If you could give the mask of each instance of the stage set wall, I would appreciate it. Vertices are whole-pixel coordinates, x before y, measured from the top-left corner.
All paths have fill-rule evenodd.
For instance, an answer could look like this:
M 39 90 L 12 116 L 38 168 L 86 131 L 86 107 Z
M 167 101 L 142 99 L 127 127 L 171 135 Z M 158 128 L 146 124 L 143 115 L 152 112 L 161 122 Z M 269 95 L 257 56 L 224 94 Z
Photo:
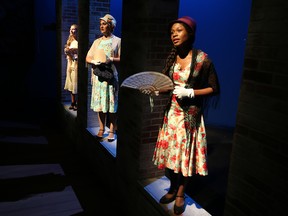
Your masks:
M 136 91 L 121 90 L 119 98 L 117 156 L 112 156 L 87 130 L 88 102 L 88 69 L 85 64 L 84 57 L 88 51 L 90 30 L 89 21 L 90 1 L 77 1 L 78 22 L 81 27 L 79 33 L 79 106 L 76 117 L 72 115 L 62 106 L 62 53 L 63 49 L 62 24 L 62 8 L 66 1 L 57 0 L 51 8 L 51 1 L 35 1 L 37 10 L 34 14 L 38 19 L 28 21 L 33 27 L 27 29 L 27 34 L 38 42 L 28 41 L 35 49 L 29 63 L 18 57 L 18 61 L 24 65 L 20 70 L 26 76 L 18 76 L 20 72 L 18 67 L 13 68 L 12 73 L 1 77 L 1 92 L 5 101 L 15 104 L 15 111 L 25 102 L 33 100 L 33 104 L 39 102 L 45 113 L 51 115 L 51 110 L 58 109 L 60 116 L 56 123 L 63 125 L 63 134 L 72 142 L 67 148 L 74 148 L 81 154 L 87 155 L 94 166 L 97 175 L 110 183 L 109 192 L 113 198 L 122 197 L 112 204 L 126 209 L 128 215 L 163 215 L 161 208 L 145 191 L 140 184 L 141 180 L 164 175 L 163 171 L 157 170 L 152 164 L 151 159 L 158 128 L 161 122 L 163 107 L 167 99 L 164 95 L 156 99 L 154 112 L 150 112 L 148 97 Z M 287 211 L 287 206 L 283 198 L 287 197 L 287 178 L 285 174 L 287 170 L 287 102 L 287 43 L 287 2 L 283 0 L 252 0 L 247 40 L 245 49 L 235 128 L 234 133 L 225 210 L 226 216 L 269 215 L 284 215 Z M 167 22 L 178 17 L 179 1 L 165 0 L 141 0 L 133 1 L 123 0 L 122 9 L 122 49 L 120 82 L 136 72 L 150 70 L 160 71 L 170 46 L 166 33 Z M 99 16 L 111 11 L 109 1 L 98 1 L 107 5 L 99 11 Z M 8 59 L 3 69 L 9 69 L 16 61 Z M 12 100 L 19 92 L 24 93 L 26 97 L 19 97 L 19 101 Z M 10 53 L 1 48 L 1 54 L 5 60 Z M 28 34 L 34 28 L 35 35 Z M 17 47 L 11 43 L 12 49 Z M 28 102 L 25 106 L 32 106 Z

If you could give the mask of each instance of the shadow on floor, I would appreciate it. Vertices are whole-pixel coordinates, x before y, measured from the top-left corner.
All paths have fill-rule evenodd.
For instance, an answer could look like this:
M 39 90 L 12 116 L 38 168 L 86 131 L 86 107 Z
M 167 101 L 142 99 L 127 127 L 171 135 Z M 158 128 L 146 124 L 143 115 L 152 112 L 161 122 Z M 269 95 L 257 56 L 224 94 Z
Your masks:
M 62 135 L 61 128 L 57 121 L 57 113 L 48 109 L 48 107 L 43 105 L 47 110 L 40 110 L 37 105 L 33 110 L 30 106 L 19 110 L 16 106 L 0 112 L 1 121 L 6 123 L 0 126 L 0 166 L 15 165 L 20 167 L 24 164 L 59 164 L 63 172 L 60 174 L 51 173 L 47 171 L 39 175 L 30 174 L 25 170 L 20 171 L 28 174 L 24 177 L 13 177 L 0 175 L 0 203 L 14 202 L 15 205 L 24 199 L 29 201 L 32 196 L 34 199 L 29 205 L 34 205 L 35 199 L 41 199 L 41 196 L 34 196 L 40 194 L 61 191 L 69 185 L 73 190 L 81 207 L 74 213 L 65 215 L 123 215 L 115 205 L 111 208 L 111 194 L 107 193 L 107 184 L 95 170 L 90 161 L 77 151 L 70 146 L 70 141 Z M 187 189 L 187 194 L 191 197 L 213 216 L 222 216 L 224 207 L 231 148 L 232 148 L 232 137 L 233 131 L 230 129 L 207 128 L 208 150 L 208 163 L 209 175 L 205 177 L 197 176 L 193 177 Z M 71 204 L 67 203 L 68 204 L 62 208 L 71 209 Z M 9 211 L 9 216 L 21 216 Z M 34 208 L 35 211 L 43 211 L 42 208 Z M 10 203 L 9 209 L 13 208 Z M 70 198 L 65 197 L 65 200 Z M 44 205 L 43 208 L 48 207 Z
M 57 113 L 49 111 L 43 115 L 43 110 L 39 111 L 35 105 L 35 110 L 30 107 L 24 107 L 20 110 L 16 107 L 0 111 L 0 170 L 4 169 L 8 172 L 0 172 L 0 216 L 43 215 L 50 215 L 50 211 L 54 211 L 53 215 L 65 216 L 66 215 L 119 215 L 118 208 L 111 208 L 111 194 L 107 193 L 107 184 L 100 177 L 96 175 L 90 162 L 79 152 L 69 146 L 70 142 L 67 138 L 62 136 L 61 127 L 57 121 Z M 50 164 L 55 164 L 60 167 L 61 173 L 50 172 L 49 168 Z M 38 174 L 33 173 L 29 167 L 33 167 L 39 165 Z M 13 170 L 8 168 L 13 165 Z
M 0 179 L 0 192 L 1 190 L 0 198 L 0 202 L 14 202 L 23 199 L 25 199 L 36 194 L 51 192 L 59 191 L 63 191 L 67 185 L 69 185 L 66 181 L 66 177 L 59 174 L 49 173 L 47 174 L 38 175 L 16 178 L 10 178 Z

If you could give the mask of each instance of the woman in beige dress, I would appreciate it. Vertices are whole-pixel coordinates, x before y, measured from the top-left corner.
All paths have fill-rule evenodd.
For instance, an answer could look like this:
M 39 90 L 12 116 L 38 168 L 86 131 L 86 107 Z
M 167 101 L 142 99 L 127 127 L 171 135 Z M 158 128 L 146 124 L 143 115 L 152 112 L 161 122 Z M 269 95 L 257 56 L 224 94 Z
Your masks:
M 70 33 L 67 40 L 64 50 L 64 51 L 66 55 L 67 62 L 66 77 L 64 89 L 70 91 L 71 95 L 71 104 L 69 108 L 71 110 L 77 111 L 77 103 L 76 99 L 77 91 L 77 86 L 78 66 L 78 62 L 77 64 L 78 56 L 78 44 L 77 37 L 78 27 L 76 24 L 72 24 L 70 28 Z

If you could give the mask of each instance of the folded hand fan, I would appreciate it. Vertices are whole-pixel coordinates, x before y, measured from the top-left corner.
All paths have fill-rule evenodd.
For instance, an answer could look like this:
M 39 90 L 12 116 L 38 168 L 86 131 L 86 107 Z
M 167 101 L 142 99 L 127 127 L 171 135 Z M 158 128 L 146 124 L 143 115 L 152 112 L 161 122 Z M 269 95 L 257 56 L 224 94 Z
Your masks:
M 146 71 L 144 72 L 140 72 L 130 76 L 124 80 L 122 84 L 121 83 L 121 87 L 126 87 L 139 90 L 143 93 L 148 94 L 150 95 L 149 100 L 150 100 L 150 104 L 151 112 L 153 111 L 154 104 L 153 99 L 151 95 L 151 93 L 156 91 L 163 92 L 171 90 L 174 88 L 172 80 L 167 76 L 159 72 L 151 71 Z
M 173 83 L 171 79 L 167 76 L 159 72 L 151 71 L 147 71 L 143 72 L 140 72 L 130 76 L 129 77 L 125 79 L 121 85 L 121 87 L 126 87 L 134 89 L 138 89 L 141 91 L 146 90 L 150 92 L 156 91 L 163 92 L 174 89 L 173 84 Z

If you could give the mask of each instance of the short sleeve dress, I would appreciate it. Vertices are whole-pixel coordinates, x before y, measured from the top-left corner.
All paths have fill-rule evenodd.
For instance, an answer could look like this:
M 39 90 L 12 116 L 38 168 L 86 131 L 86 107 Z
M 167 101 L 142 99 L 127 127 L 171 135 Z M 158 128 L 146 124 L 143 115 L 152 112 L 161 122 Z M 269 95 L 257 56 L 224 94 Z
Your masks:
M 115 82 L 109 83 L 105 81 L 100 81 L 97 76 L 93 74 L 92 85 L 91 101 L 91 105 L 90 106 L 93 111 L 107 113 L 107 112 L 112 113 L 116 113 L 118 108 L 118 94 L 119 88 L 117 87 L 118 79 L 118 73 L 116 68 L 114 64 L 112 64 L 112 68 L 114 76 L 114 81 Z M 107 57 L 113 57 L 114 55 L 114 51 L 112 47 L 112 41 L 113 37 L 109 38 L 111 39 L 105 40 L 103 40 L 97 39 L 101 41 L 100 42 L 98 41 L 99 45 L 92 45 L 93 49 L 103 49 Z
M 186 177 L 194 174 L 198 174 L 203 176 L 208 175 L 207 160 L 207 147 L 206 132 L 201 107 L 201 106 L 191 104 L 186 110 L 182 107 L 174 94 L 171 95 L 171 103 L 167 111 L 164 116 L 162 127 L 160 128 L 153 156 L 154 164 L 158 166 L 159 169 L 168 168 L 177 173 L 181 172 Z M 185 87 L 189 78 L 191 65 L 181 70 L 180 64 L 174 64 L 170 70 L 174 84 L 180 86 Z M 192 76 L 195 80 L 202 73 L 203 63 L 207 56 L 204 52 L 199 52 L 196 59 L 196 62 Z
M 73 94 L 77 94 L 78 88 L 77 89 L 78 75 L 78 63 L 76 59 L 74 59 L 69 55 L 66 56 L 67 62 L 66 77 L 65 82 L 64 89 L 69 91 Z M 69 48 L 72 49 L 78 49 L 78 42 L 77 40 L 73 40 L 70 45 Z

